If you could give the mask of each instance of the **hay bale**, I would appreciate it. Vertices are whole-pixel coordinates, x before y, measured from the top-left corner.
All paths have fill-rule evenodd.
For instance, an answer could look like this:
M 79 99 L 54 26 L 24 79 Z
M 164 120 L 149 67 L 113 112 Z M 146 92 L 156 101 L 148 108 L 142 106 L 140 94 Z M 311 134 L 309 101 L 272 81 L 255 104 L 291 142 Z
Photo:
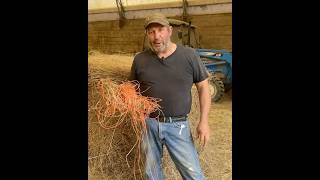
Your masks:
M 132 61 L 132 57 L 116 55 L 108 55 L 97 52 L 90 52 L 88 60 L 89 62 L 88 87 L 88 106 L 89 111 L 88 124 L 88 154 L 89 158 L 88 163 L 88 169 L 89 179 L 130 179 L 134 179 L 135 174 L 138 178 L 141 174 L 138 168 L 134 169 L 135 159 L 134 151 L 129 155 L 127 160 L 126 157 L 128 153 L 134 145 L 137 140 L 133 129 L 130 124 L 122 123 L 118 128 L 106 130 L 100 126 L 94 108 L 99 98 L 99 96 L 95 88 L 98 79 L 102 79 L 109 78 L 116 82 L 126 81 L 129 74 Z
M 133 56 L 115 55 L 102 54 L 102 53 L 95 51 L 91 51 L 90 53 L 89 51 L 88 62 L 89 74 L 91 79 L 100 78 L 110 78 L 116 82 L 123 81 L 127 80 L 129 76 L 132 63 L 133 59 Z

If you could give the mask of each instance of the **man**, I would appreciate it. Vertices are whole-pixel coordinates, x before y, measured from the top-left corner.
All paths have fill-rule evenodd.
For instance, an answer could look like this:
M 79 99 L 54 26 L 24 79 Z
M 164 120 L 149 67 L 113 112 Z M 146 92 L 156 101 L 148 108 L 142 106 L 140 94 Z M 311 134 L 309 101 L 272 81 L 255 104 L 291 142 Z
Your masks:
M 150 48 L 136 55 L 131 68 L 130 80 L 139 80 L 142 95 L 152 97 L 160 98 L 161 111 L 150 114 L 150 118 L 146 118 L 147 132 L 144 137 L 142 145 L 143 149 L 146 154 L 146 175 L 147 179 L 163 179 L 163 174 L 161 166 L 161 161 L 163 150 L 165 144 L 171 157 L 183 179 L 189 179 L 200 180 L 205 179 L 201 169 L 197 152 L 194 145 L 189 125 L 187 116 L 191 108 L 191 89 L 194 82 L 198 91 L 200 103 L 200 119 L 197 128 L 197 136 L 204 146 L 209 140 L 208 114 L 211 100 L 209 93 L 208 82 L 208 75 L 205 68 L 195 50 L 171 42 L 172 28 L 164 14 L 156 13 L 146 18 L 145 23 L 145 30 L 149 43 Z

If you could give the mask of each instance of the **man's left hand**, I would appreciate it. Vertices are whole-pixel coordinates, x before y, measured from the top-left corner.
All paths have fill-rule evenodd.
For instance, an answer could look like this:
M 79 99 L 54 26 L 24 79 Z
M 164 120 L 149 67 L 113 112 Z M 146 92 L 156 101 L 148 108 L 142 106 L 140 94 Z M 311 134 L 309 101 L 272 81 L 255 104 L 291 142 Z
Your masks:
M 203 148 L 206 145 L 209 139 L 209 130 L 210 132 L 208 122 L 204 122 L 200 121 L 197 127 L 197 138 L 200 139 L 200 144 L 203 144 Z

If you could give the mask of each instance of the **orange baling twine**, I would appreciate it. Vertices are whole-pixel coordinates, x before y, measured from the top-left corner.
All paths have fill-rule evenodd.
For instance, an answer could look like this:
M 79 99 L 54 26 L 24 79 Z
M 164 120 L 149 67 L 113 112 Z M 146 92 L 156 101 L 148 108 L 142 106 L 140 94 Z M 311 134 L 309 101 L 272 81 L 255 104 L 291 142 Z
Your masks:
M 141 95 L 138 81 L 129 81 L 123 82 L 119 85 L 115 83 L 108 79 L 99 79 L 97 85 L 98 94 L 100 95 L 100 99 L 95 107 L 97 114 L 97 118 L 101 126 L 106 129 L 116 128 L 118 126 L 123 122 L 125 118 L 129 116 L 133 124 L 136 125 L 140 124 L 143 128 L 143 130 L 146 130 L 145 120 L 149 115 L 149 114 L 158 110 L 160 111 L 160 107 L 158 103 L 161 99 L 150 97 L 146 97 Z M 115 124 L 108 124 L 108 118 L 120 118 Z
M 134 145 L 128 153 L 126 157 L 127 163 L 130 168 L 127 158 L 133 149 L 141 142 L 143 133 L 147 132 L 146 131 L 146 127 L 145 120 L 149 115 L 149 114 L 158 110 L 160 111 L 160 107 L 158 103 L 160 99 L 149 97 L 142 96 L 140 92 L 140 87 L 138 81 L 127 81 L 120 84 L 115 83 L 109 79 L 99 79 L 96 84 L 97 91 L 99 96 L 98 101 L 95 106 L 96 113 L 98 121 L 101 126 L 106 129 L 110 129 L 115 128 L 124 123 L 129 123 L 128 120 L 129 120 L 132 126 L 136 136 L 137 140 Z M 139 156 L 138 159 L 140 159 L 140 146 L 138 146 L 138 150 L 137 155 Z

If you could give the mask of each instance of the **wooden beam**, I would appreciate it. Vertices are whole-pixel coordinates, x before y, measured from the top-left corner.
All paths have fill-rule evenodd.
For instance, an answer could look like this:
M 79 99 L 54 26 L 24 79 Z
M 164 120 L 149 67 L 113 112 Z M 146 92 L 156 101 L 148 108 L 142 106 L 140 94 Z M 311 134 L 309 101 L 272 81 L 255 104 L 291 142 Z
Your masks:
M 174 8 L 181 7 L 183 6 L 182 1 L 178 1 L 176 2 L 156 3 L 145 4 L 128 6 L 124 6 L 125 11 L 144 10 L 150 9 L 169 8 Z M 200 0 L 202 1 L 196 0 L 188 0 L 188 5 L 191 6 L 195 6 L 210 5 L 219 4 L 232 3 L 232 1 L 230 0 Z M 111 8 L 91 9 L 88 10 L 88 14 L 99 14 L 109 12 L 118 12 L 117 7 L 111 7 Z

